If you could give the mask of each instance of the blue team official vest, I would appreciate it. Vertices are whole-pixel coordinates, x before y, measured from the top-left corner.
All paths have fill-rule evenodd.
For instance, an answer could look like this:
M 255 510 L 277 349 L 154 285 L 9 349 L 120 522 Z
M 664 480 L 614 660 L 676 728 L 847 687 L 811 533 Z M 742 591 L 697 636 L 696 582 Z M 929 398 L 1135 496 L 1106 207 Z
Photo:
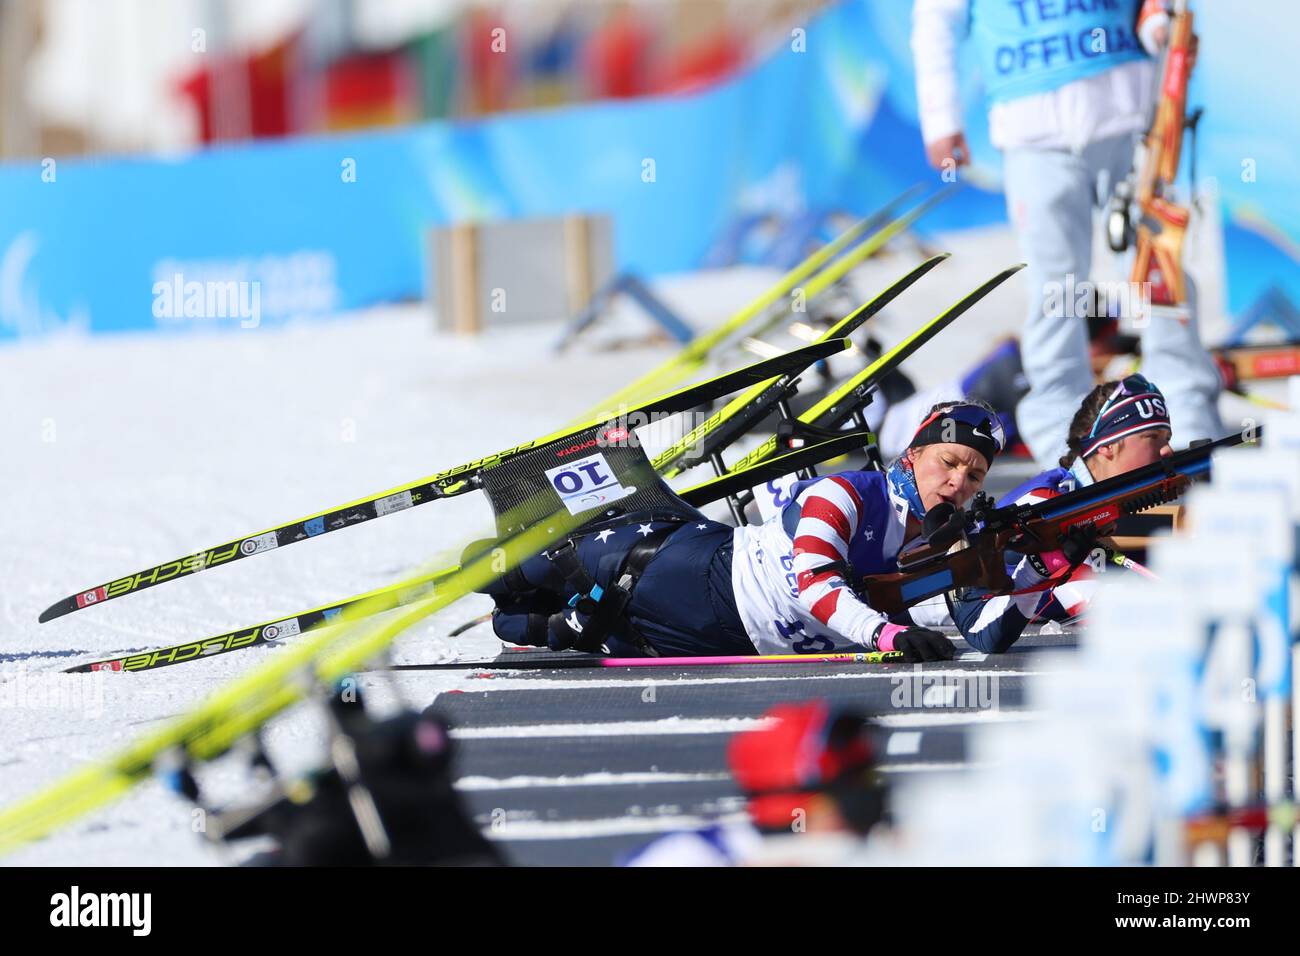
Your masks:
M 988 101 L 999 102 L 1047 91 L 1146 56 L 1134 30 L 1139 0 L 970 0 L 970 34 L 977 44 Z

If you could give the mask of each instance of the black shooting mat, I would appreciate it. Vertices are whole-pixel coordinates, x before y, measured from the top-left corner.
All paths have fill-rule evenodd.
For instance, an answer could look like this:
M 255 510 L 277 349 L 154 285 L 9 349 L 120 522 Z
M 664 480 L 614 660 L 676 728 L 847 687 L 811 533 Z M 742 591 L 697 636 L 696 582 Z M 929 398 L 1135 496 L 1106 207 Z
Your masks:
M 826 700 L 836 706 L 859 708 L 870 713 L 896 713 L 901 708 L 892 700 L 898 688 L 891 674 L 816 676 L 821 664 L 795 665 L 783 675 L 751 673 L 761 668 L 728 667 L 725 674 L 716 673 L 723 668 L 700 669 L 699 678 L 726 681 L 701 685 L 682 675 L 653 675 L 640 667 L 635 675 L 617 678 L 627 686 L 604 686 L 586 680 L 562 689 L 445 692 L 436 699 L 434 708 L 456 727 L 540 727 L 550 724 L 622 722 L 758 717 L 778 701 Z M 946 698 L 942 705 L 946 712 L 980 709 L 977 685 L 966 691 L 960 684 L 951 692 L 922 686 L 920 692 Z M 1024 705 L 1024 683 L 1021 677 L 998 677 L 998 701 L 1001 707 L 1019 708 Z M 959 668 L 965 674 L 997 674 L 999 668 Z M 903 664 L 898 671 L 907 676 L 911 671 Z M 763 665 L 764 670 L 778 670 L 778 665 Z
M 654 668 L 549 668 L 537 670 L 469 668 L 456 691 L 440 693 L 431 705 L 457 728 L 456 784 L 475 819 L 515 863 L 527 865 L 610 865 L 666 832 L 743 814 L 744 801 L 727 773 L 726 751 L 729 738 L 776 703 L 820 698 L 885 717 L 883 769 L 892 776 L 959 771 L 967 759 L 966 733 L 973 720 L 1016 718 L 1026 701 L 1024 671 L 1041 673 L 1049 663 L 1044 652 L 1074 647 L 1078 638 L 1071 632 L 1038 634 L 1035 624 L 1009 653 L 981 658 L 958 640 L 958 653 L 971 659 L 922 666 L 833 664 L 749 665 Z M 554 659 L 549 652 L 503 652 L 501 661 Z M 907 696 L 890 676 L 916 677 Z M 418 671 L 405 671 L 406 679 L 417 679 Z M 943 687 L 931 686 L 943 674 Z M 996 674 L 996 700 L 990 700 Z

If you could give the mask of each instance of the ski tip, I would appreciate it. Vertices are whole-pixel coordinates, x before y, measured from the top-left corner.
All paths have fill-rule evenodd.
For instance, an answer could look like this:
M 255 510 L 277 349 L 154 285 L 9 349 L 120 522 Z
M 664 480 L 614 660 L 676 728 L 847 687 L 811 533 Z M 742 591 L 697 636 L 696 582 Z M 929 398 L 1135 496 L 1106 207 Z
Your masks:
M 923 260 L 908 273 L 904 280 L 914 277 L 919 278 L 927 273 L 938 265 L 951 258 L 952 252 L 940 252 Z
M 66 614 L 71 610 L 68 599 L 64 599 L 52 605 L 43 611 L 39 616 L 38 623 L 45 623 L 51 620 Z
M 771 360 L 774 364 L 796 357 L 805 360 L 810 364 L 814 361 L 829 357 L 852 348 L 852 339 L 845 337 L 827 339 L 797 348 L 789 352 L 775 357 Z M 765 363 L 755 363 L 755 368 Z
M 1004 269 L 991 278 L 986 285 L 995 286 L 1000 284 L 1020 271 L 1026 268 L 1026 263 L 1023 262 L 1014 264 Z
M 809 360 L 803 368 L 805 369 L 814 362 L 829 358 L 848 350 L 853 346 L 852 340 L 847 337 L 832 338 L 795 350 Z

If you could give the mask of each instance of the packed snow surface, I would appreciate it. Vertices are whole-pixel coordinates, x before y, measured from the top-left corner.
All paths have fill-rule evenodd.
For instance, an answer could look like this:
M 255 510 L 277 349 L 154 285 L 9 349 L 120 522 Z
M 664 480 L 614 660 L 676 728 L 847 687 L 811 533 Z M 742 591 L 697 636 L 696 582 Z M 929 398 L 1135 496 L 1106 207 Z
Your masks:
M 41 625 L 37 615 L 56 599 L 134 571 L 386 489 L 558 428 L 671 353 L 669 344 L 600 347 L 646 329 L 627 309 L 560 357 L 549 350 L 561 326 L 500 326 L 473 340 L 437 333 L 427 307 L 406 306 L 279 328 L 223 329 L 195 334 L 52 339 L 0 349 L 0 501 L 0 616 L 1 806 L 115 751 L 278 651 L 255 648 L 144 674 L 57 674 L 69 664 L 163 646 L 281 617 L 391 582 L 440 555 L 455 559 L 464 542 L 491 532 L 491 513 L 481 494 L 439 502 L 169 583 Z M 197 837 L 191 807 L 152 780 L 122 799 L 8 858 L 18 864 L 209 864 L 223 861 Z M 873 322 L 875 333 L 890 345 L 1017 256 L 1006 234 L 968 239 L 978 255 L 954 256 Z M 924 386 L 951 377 L 1022 319 L 1024 295 L 1018 276 L 915 357 L 906 368 Z M 665 280 L 657 288 L 698 327 L 705 327 L 751 299 L 777 278 L 771 270 L 737 269 Z M 490 657 L 500 648 L 486 625 L 449 639 L 449 630 L 489 609 L 488 600 L 475 596 L 432 616 L 400 638 L 397 661 Z M 321 762 L 319 714 L 301 707 L 273 724 L 266 743 L 286 769 L 304 769 Z M 372 702 L 390 708 L 396 695 L 415 708 L 468 679 L 455 673 L 407 673 L 390 680 L 366 678 Z M 229 759 L 204 771 L 205 797 L 217 804 L 246 792 L 244 768 Z M 905 252 L 874 261 L 855 275 L 860 301 L 911 266 L 917 256 Z

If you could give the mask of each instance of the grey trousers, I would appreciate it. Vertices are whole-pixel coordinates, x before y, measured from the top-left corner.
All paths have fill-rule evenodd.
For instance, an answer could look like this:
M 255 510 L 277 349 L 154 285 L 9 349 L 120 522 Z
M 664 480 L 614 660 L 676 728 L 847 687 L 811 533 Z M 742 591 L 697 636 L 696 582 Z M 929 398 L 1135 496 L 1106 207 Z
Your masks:
M 1030 302 L 1020 350 L 1030 390 L 1017 408 L 1017 426 L 1040 466 L 1053 468 L 1065 450 L 1069 424 L 1081 401 L 1093 385 L 1089 363 L 1086 317 L 1078 314 L 1067 293 L 1090 277 L 1094 208 L 1105 204 L 1113 182 L 1127 174 L 1135 141 L 1133 134 L 1096 141 L 1079 152 L 1061 149 L 1016 149 L 1005 151 L 1004 178 L 1009 214 L 1025 260 Z M 1224 432 L 1216 407 L 1221 384 L 1216 367 L 1200 340 L 1194 286 L 1188 281 L 1189 314 L 1185 321 L 1168 315 L 1152 315 L 1140 330 L 1143 354 L 1142 372 L 1164 392 L 1171 416 L 1176 448 L 1198 438 L 1219 438 Z

